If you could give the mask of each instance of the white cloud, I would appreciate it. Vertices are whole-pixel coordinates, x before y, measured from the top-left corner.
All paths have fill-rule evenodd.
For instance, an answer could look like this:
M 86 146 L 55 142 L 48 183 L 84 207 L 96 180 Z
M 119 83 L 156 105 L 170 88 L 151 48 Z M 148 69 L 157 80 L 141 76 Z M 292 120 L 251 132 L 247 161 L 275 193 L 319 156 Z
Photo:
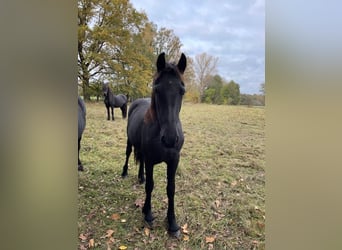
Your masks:
M 183 45 L 184 52 L 193 57 L 197 54 L 204 52 L 219 58 L 218 67 L 218 74 L 229 80 L 233 80 L 240 84 L 240 89 L 242 93 L 259 93 L 260 83 L 265 82 L 265 68 L 264 64 L 265 48 L 265 24 L 264 20 L 265 4 L 265 0 L 235 1 L 220 0 L 212 1 L 206 0 L 200 1 L 193 0 L 174 2 L 147 0 L 130 0 L 138 10 L 144 9 L 147 14 L 149 19 L 160 27 L 165 27 L 169 29 L 173 29 L 175 33 L 180 39 Z

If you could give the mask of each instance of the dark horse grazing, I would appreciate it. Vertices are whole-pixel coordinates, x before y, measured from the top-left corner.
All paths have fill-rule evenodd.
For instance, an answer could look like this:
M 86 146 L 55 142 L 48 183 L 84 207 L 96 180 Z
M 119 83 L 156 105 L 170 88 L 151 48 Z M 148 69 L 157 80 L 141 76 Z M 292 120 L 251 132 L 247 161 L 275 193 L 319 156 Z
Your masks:
M 165 54 L 161 53 L 158 57 L 157 62 L 157 72 L 154 78 L 152 96 L 150 101 L 146 99 L 138 99 L 131 104 L 128 115 L 126 159 L 122 174 L 123 178 L 127 175 L 128 165 L 128 160 L 132 150 L 132 146 L 134 146 L 135 159 L 140 162 L 139 173 L 139 178 L 140 182 L 144 182 L 144 172 L 143 167 L 145 163 L 146 179 L 145 189 L 146 195 L 144 206 L 142 210 L 146 222 L 151 226 L 154 219 L 151 209 L 151 194 L 154 188 L 153 171 L 154 165 L 164 161 L 167 165 L 167 186 L 168 206 L 167 217 L 169 233 L 174 236 L 179 236 L 180 232 L 180 228 L 176 222 L 174 210 L 175 175 L 180 156 L 180 151 L 183 145 L 184 139 L 179 114 L 185 89 L 183 81 L 183 74 L 186 68 L 186 58 L 183 53 L 177 65 L 165 62 Z
M 86 110 L 85 105 L 83 101 L 79 96 L 78 98 L 78 169 L 79 171 L 83 171 L 83 166 L 81 162 L 79 157 L 80 145 L 81 140 L 83 132 L 85 128 L 86 122 Z
M 112 121 L 113 119 L 114 121 L 114 108 L 120 108 L 122 112 L 122 117 L 125 118 L 126 118 L 127 114 L 127 98 L 126 96 L 122 94 L 116 95 L 113 94 L 108 84 L 103 84 L 103 94 L 105 98 L 104 101 L 107 111 L 107 120 L 110 120 L 110 113 L 109 108 L 111 108 Z

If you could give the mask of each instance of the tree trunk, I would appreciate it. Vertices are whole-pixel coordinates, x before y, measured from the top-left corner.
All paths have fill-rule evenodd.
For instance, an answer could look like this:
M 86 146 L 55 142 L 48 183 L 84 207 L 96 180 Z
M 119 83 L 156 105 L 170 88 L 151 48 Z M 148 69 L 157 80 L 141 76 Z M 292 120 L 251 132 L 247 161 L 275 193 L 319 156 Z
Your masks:
M 83 86 L 83 94 L 84 100 L 89 101 L 90 101 L 90 92 L 89 79 L 83 79 L 82 88 Z

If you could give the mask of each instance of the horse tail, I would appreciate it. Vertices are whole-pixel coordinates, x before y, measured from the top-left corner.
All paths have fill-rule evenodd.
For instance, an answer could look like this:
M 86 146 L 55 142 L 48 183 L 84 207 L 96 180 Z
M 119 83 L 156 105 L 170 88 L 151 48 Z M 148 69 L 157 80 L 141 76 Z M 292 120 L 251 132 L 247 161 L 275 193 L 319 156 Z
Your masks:
M 134 156 L 135 164 L 141 163 L 139 162 L 142 161 L 141 152 L 139 151 L 134 147 Z

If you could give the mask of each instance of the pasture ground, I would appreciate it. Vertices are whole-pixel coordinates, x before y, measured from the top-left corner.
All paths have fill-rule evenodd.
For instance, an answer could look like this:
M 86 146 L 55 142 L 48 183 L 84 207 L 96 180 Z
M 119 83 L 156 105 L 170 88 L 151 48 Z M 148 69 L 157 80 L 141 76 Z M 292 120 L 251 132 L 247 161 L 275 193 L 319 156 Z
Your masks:
M 87 113 L 87 123 L 81 144 L 80 158 L 85 168 L 84 172 L 79 172 L 78 197 L 78 221 L 79 249 L 170 249 L 265 249 L 265 108 L 235 106 L 224 106 L 184 103 L 180 115 L 185 136 L 185 140 L 176 176 L 175 208 L 177 221 L 182 228 L 182 235 L 179 239 L 168 237 L 165 220 L 167 208 L 166 181 L 166 167 L 164 163 L 155 166 L 154 173 L 155 187 L 152 194 L 152 210 L 156 218 L 152 230 L 144 227 L 141 209 L 144 201 L 144 185 L 139 185 L 137 180 L 138 166 L 134 164 L 133 153 L 131 154 L 128 176 L 125 180 L 120 177 L 125 158 L 127 120 L 123 120 L 120 109 L 115 109 L 115 121 L 107 121 L 105 105 L 101 103 L 86 103 Z

